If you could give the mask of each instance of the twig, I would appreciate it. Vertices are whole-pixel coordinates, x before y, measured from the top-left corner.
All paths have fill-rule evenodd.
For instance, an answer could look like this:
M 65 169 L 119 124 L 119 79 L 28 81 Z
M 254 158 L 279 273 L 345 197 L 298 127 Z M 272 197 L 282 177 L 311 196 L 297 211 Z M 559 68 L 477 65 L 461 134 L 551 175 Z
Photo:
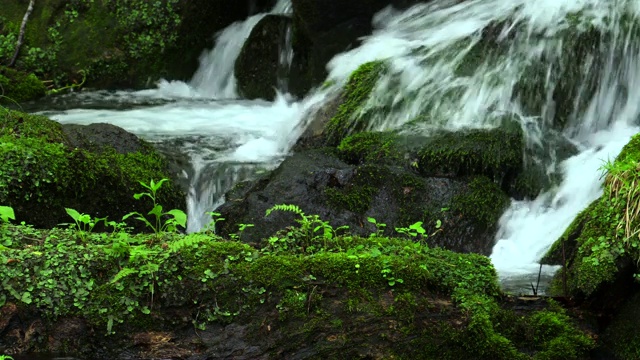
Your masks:
M 8 64 L 9 67 L 13 67 L 17 59 L 19 52 L 24 40 L 24 36 L 27 22 L 30 15 L 33 10 L 34 6 L 35 0 L 30 0 L 28 8 L 24 16 L 20 29 L 19 35 L 14 54 L 11 60 Z
M 535 295 L 537 296 L 538 291 L 541 277 L 542 263 L 540 263 L 540 266 L 537 281 L 535 289 Z

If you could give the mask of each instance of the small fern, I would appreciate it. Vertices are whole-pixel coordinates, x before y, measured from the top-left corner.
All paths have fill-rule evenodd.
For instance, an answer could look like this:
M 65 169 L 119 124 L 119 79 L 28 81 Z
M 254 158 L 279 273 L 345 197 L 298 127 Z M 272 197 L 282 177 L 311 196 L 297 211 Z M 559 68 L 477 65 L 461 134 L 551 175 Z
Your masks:
M 132 268 L 126 267 L 120 270 L 114 277 L 110 282 L 110 284 L 113 284 L 126 277 L 132 274 L 134 274 L 138 273 L 138 270 Z
M 348 229 L 348 226 L 344 226 L 334 229 L 328 222 L 323 220 L 317 215 L 307 216 L 297 205 L 289 204 L 278 204 L 267 210 L 265 217 L 270 215 L 274 211 L 279 211 L 290 212 L 298 215 L 301 217 L 295 221 L 300 224 L 300 229 L 295 240 L 304 248 L 314 248 L 314 243 L 318 240 L 323 240 L 325 250 L 327 247 L 327 241 L 335 238 L 338 230 L 344 230 Z M 317 231 L 321 233 L 321 235 L 316 235 Z
M 297 205 L 289 204 L 277 204 L 279 205 L 275 205 L 271 208 L 266 210 L 266 214 L 265 217 L 270 215 L 273 211 L 279 211 L 292 212 L 296 214 L 301 216 L 303 218 L 307 218 L 307 217 L 304 213 Z
M 168 245 L 169 250 L 174 253 L 186 248 L 196 247 L 198 244 L 210 241 L 212 237 L 206 236 L 200 236 L 192 235 L 190 236 L 186 236 L 182 237 L 177 240 L 170 242 Z

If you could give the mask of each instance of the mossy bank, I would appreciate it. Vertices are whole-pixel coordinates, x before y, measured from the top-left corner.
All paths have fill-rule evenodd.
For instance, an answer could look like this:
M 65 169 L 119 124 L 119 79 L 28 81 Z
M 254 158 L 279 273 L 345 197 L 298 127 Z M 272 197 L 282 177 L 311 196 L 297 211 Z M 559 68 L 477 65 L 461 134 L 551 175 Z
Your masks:
M 134 199 L 132 195 L 143 190 L 138 181 L 148 182 L 153 179 L 171 178 L 166 160 L 149 144 L 117 127 L 104 124 L 98 124 L 85 127 L 62 125 L 43 116 L 32 115 L 0 108 L 0 155 L 4 160 L 0 168 L 0 203 L 14 207 L 18 220 L 40 227 L 48 228 L 71 221 L 64 208 L 71 208 L 100 217 L 107 217 L 111 220 L 120 220 L 122 216 L 131 211 L 146 209 L 149 204 Z M 159 192 L 159 200 L 172 208 L 184 209 L 185 195 L 178 189 L 169 184 Z
M 210 234 L 133 236 L 119 231 L 111 234 L 83 234 L 69 230 L 43 231 L 5 224 L 0 229 L 3 242 L 11 237 L 12 245 L 0 253 L 0 276 L 5 280 L 0 287 L 0 351 L 8 354 L 53 351 L 94 360 L 125 356 L 143 359 L 162 357 L 190 359 L 231 356 L 240 359 L 315 358 L 472 359 L 584 359 L 595 344 L 589 333 L 581 330 L 556 303 L 550 302 L 530 311 L 515 311 L 516 304 L 502 299 L 493 267 L 485 256 L 459 254 L 410 241 L 380 237 L 328 236 L 327 231 L 308 232 L 303 224 L 256 246 L 222 239 Z

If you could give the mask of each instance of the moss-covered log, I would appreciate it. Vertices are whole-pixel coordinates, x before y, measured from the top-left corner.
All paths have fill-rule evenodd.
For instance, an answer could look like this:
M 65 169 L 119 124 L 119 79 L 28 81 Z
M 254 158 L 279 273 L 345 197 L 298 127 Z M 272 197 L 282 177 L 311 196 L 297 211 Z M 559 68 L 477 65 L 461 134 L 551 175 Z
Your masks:
M 54 351 L 89 359 L 123 358 L 221 358 L 233 355 L 236 359 L 319 358 L 465 359 L 584 359 L 595 342 L 584 332 L 553 302 L 529 312 L 515 312 L 516 304 L 501 300 L 494 269 L 485 256 L 463 255 L 409 241 L 377 237 L 363 238 L 350 236 L 309 238 L 302 228 L 289 230 L 294 233 L 264 242 L 259 248 L 203 234 L 136 237 L 120 232 L 105 236 L 61 230 L 43 231 L 4 224 L 0 229 L 1 240 L 12 239 L 11 247 L 0 253 L 0 277 L 5 280 L 0 285 L 0 351 L 9 354 Z M 315 242 L 316 247 L 301 246 L 309 241 Z

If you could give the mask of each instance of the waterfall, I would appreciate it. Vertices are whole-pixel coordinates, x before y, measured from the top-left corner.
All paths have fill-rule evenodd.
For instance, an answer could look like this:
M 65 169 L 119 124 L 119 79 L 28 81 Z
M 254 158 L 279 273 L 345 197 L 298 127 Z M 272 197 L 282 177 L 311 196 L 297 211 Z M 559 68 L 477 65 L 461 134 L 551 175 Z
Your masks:
M 329 65 L 330 79 L 341 82 L 362 63 L 374 60 L 386 60 L 389 69 L 378 82 L 364 109 L 370 117 L 370 130 L 406 129 L 412 132 L 429 132 L 434 129 L 489 128 L 499 126 L 506 113 L 519 119 L 527 137 L 527 146 L 536 147 L 547 141 L 543 134 L 563 129 L 560 134 L 577 145 L 581 153 L 559 164 L 548 165 L 563 175 L 562 183 L 531 201 L 514 201 L 502 218 L 491 258 L 502 278 L 538 272 L 538 260 L 568 226 L 578 213 L 601 194 L 602 173 L 599 169 L 603 162 L 616 156 L 632 135 L 638 131 L 637 122 L 640 115 L 640 33 L 638 29 L 640 6 L 635 0 L 562 0 L 493 0 L 457 1 L 441 0 L 415 6 L 401 13 L 388 7 L 374 18 L 375 31 L 360 47 L 335 57 Z M 544 271 L 550 275 L 557 268 L 548 266 Z M 556 98 L 555 93 L 566 94 L 568 99 Z M 428 119 L 420 123 L 411 122 L 417 118 Z
M 235 99 L 239 97 L 237 92 L 236 83 L 234 72 L 235 63 L 247 38 L 255 26 L 267 13 L 252 15 L 243 21 L 235 22 L 216 35 L 216 43 L 213 49 L 202 54 L 200 58 L 200 65 L 190 82 L 190 86 L 195 89 L 200 96 L 218 99 Z M 292 10 L 291 4 L 291 0 L 278 0 L 276 4 L 268 14 L 290 14 Z
M 279 46 L 279 56 L 277 80 L 277 90 L 283 93 L 288 93 L 288 80 L 294 55 L 292 45 L 292 24 L 287 24 L 284 30 L 284 34 L 281 38 Z
M 562 175 L 561 182 L 532 200 L 514 201 L 502 217 L 491 258 L 502 279 L 537 273 L 539 258 L 568 226 L 578 213 L 601 194 L 601 164 L 616 156 L 632 135 L 636 134 L 640 109 L 640 2 L 633 0 L 435 0 L 402 11 L 386 8 L 374 17 L 374 33 L 362 40 L 362 45 L 335 57 L 328 65 L 330 85 L 298 102 L 293 102 L 280 95 L 273 103 L 254 101 L 221 101 L 216 99 L 237 98 L 233 70 L 235 59 L 251 29 L 265 13 L 232 25 L 219 34 L 215 48 L 203 56 L 201 66 L 189 85 L 176 82 L 174 87 L 119 95 L 130 106 L 117 110 L 73 109 L 51 116 L 59 121 L 77 123 L 110 122 L 151 140 L 172 136 L 180 138 L 180 148 L 194 161 L 189 202 L 190 231 L 196 231 L 208 222 L 204 212 L 213 210 L 224 192 L 236 182 L 277 165 L 303 131 L 306 123 L 305 114 L 321 105 L 328 93 L 339 89 L 358 66 L 371 60 L 384 60 L 388 66 L 364 107 L 370 116 L 371 130 L 397 130 L 429 133 L 435 129 L 490 128 L 500 126 L 505 115 L 518 120 L 526 135 L 527 147 L 543 151 L 549 147 L 547 134 L 563 137 L 577 146 L 580 153 L 561 162 L 556 161 L 553 151 L 544 160 L 549 172 Z M 290 35 L 282 39 L 280 67 L 289 67 L 291 58 Z M 280 0 L 271 13 L 287 14 L 291 12 L 291 1 Z M 174 103 L 154 102 L 167 97 Z M 545 272 L 550 275 L 556 268 L 546 268 Z M 204 94 L 205 102 L 193 93 Z M 137 101 L 148 105 L 142 108 Z

